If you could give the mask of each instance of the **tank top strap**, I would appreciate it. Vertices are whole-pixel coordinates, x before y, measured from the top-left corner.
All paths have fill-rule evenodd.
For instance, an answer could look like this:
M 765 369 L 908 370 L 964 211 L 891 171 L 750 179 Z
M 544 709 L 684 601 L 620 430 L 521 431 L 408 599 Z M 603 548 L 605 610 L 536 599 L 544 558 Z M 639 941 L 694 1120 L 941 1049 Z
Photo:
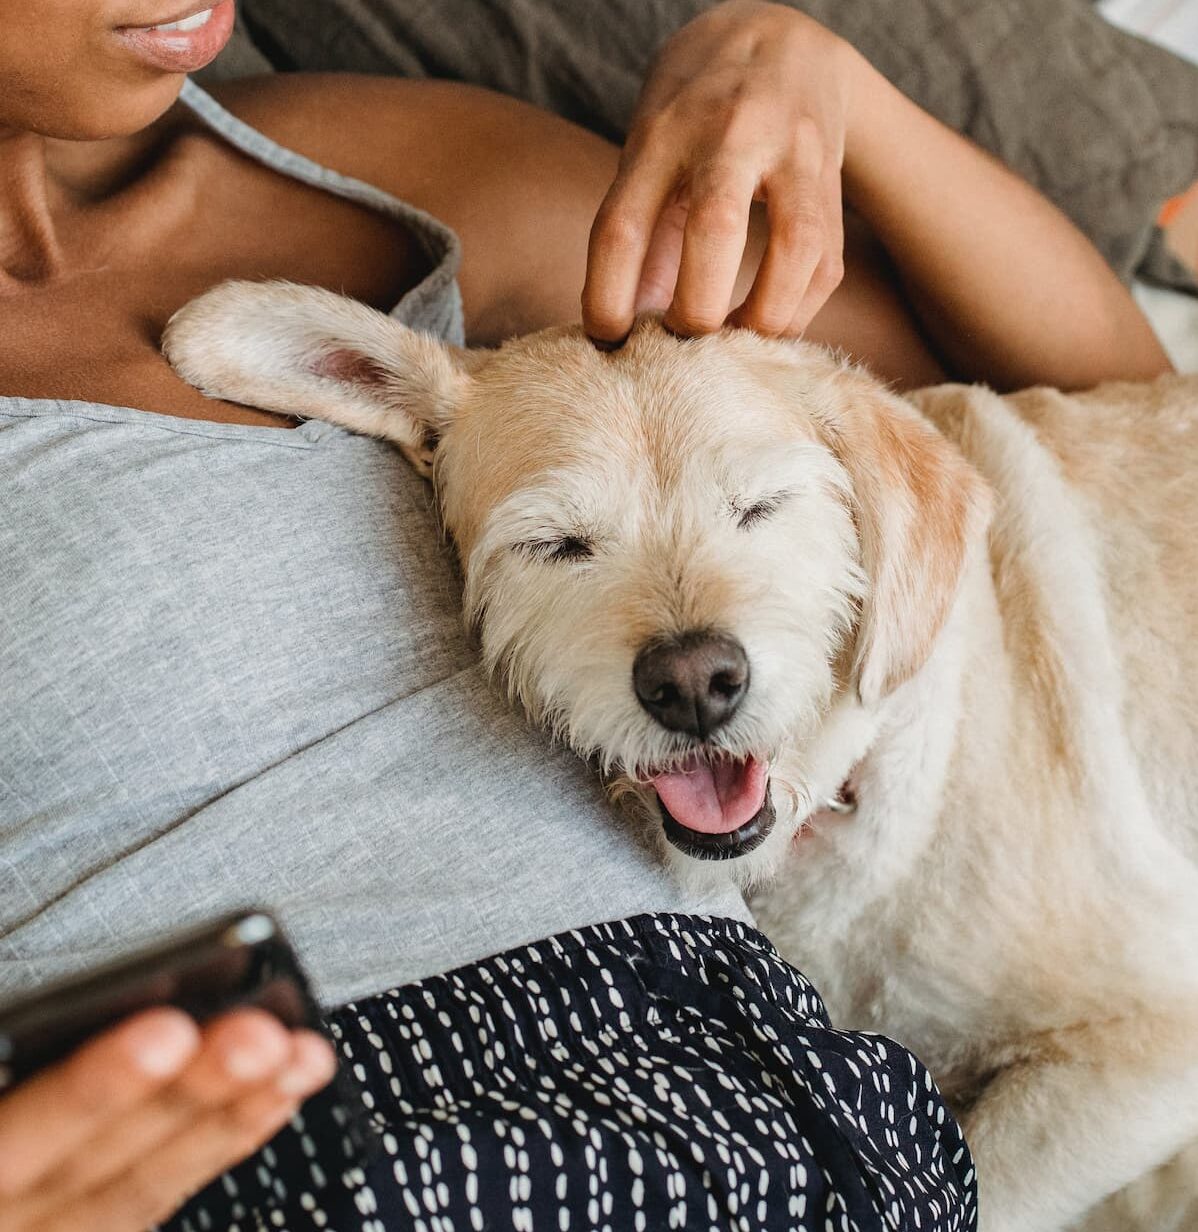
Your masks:
M 460 241 L 452 229 L 434 217 L 375 186 L 328 168 L 278 143 L 235 116 L 191 79 L 185 82 L 179 99 L 214 133 L 236 149 L 264 165 L 295 180 L 365 206 L 398 221 L 416 237 L 433 266 L 427 276 L 404 295 L 391 313 L 412 328 L 435 334 L 459 345 L 465 341 L 460 293 L 456 279 L 461 257 Z

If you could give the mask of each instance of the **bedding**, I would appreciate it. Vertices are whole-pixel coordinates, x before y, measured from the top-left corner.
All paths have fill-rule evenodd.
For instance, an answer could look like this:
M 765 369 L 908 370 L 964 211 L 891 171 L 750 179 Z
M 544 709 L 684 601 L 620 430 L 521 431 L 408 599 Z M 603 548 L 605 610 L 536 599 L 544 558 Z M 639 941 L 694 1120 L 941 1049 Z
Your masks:
M 1179 293 L 1173 290 L 1137 281 L 1132 288 L 1137 301 L 1152 325 L 1171 360 L 1179 372 L 1198 372 L 1198 297 Z

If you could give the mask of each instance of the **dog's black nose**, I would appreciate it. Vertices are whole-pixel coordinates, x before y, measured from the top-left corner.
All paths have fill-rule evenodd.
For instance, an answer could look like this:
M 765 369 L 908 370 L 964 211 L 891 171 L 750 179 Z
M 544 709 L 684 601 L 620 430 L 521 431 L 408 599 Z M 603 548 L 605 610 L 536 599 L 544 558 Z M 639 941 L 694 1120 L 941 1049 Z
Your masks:
M 708 632 L 690 632 L 669 640 L 651 642 L 641 649 L 633 664 L 633 686 L 639 702 L 660 724 L 671 730 L 685 732 L 704 739 L 732 717 L 747 691 L 749 680 L 749 663 L 743 647 L 732 638 Z

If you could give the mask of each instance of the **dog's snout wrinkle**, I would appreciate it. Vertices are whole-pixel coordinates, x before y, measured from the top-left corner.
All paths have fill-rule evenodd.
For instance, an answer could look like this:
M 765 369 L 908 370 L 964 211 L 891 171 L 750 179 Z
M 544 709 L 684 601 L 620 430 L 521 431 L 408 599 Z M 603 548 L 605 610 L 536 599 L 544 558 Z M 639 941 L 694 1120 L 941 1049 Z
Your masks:
M 633 687 L 641 706 L 663 727 L 705 739 L 734 715 L 747 691 L 749 682 L 749 662 L 743 647 L 733 637 L 697 630 L 666 640 L 656 640 L 642 647 L 633 665 Z

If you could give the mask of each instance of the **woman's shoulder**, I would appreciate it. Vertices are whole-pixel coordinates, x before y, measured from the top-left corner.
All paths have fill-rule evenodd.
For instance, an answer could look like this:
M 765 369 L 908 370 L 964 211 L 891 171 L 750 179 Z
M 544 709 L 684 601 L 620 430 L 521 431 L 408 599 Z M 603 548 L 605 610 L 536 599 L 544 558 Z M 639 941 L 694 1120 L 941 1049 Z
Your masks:
M 340 173 L 374 185 L 442 220 L 460 234 L 466 256 L 460 279 L 471 336 L 479 343 L 577 318 L 590 223 L 616 168 L 616 152 L 601 139 L 530 105 L 475 86 L 443 81 L 399 79 L 363 75 L 288 73 L 222 83 L 211 92 L 233 114 L 278 143 Z
M 216 83 L 209 91 L 228 111 L 275 141 L 319 163 L 401 195 L 409 195 L 421 179 L 429 180 L 435 173 L 461 172 L 463 160 L 482 152 L 498 138 L 510 137 L 541 114 L 527 105 L 480 87 L 455 82 L 405 79 L 343 73 L 279 73 Z

